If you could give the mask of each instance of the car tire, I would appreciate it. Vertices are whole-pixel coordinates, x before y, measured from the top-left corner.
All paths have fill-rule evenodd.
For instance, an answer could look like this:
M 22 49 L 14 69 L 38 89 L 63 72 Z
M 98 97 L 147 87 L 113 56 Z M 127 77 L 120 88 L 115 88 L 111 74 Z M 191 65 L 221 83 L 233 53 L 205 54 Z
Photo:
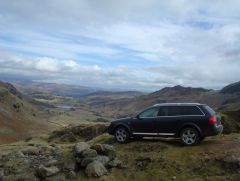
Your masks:
M 114 133 L 116 141 L 119 143 L 125 143 L 129 141 L 130 134 L 129 133 L 129 132 L 125 127 L 121 126 L 116 128 Z
M 198 131 L 195 129 L 190 127 L 186 127 L 188 128 L 185 128 L 181 131 L 180 136 L 181 141 L 184 145 L 189 146 L 198 144 L 200 140 L 200 136 Z

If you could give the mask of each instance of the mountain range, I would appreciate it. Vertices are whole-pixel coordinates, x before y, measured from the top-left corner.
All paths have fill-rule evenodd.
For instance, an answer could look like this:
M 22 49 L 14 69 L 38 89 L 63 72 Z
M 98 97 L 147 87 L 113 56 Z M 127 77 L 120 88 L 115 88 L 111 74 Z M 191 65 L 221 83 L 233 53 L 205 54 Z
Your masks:
M 230 84 L 218 91 L 201 88 L 184 87 L 179 85 L 172 87 L 167 87 L 155 92 L 148 94 L 135 91 L 123 91 L 117 92 L 98 90 L 82 86 L 75 86 L 59 84 L 33 82 L 17 83 L 12 84 L 0 82 L 0 143 L 10 142 L 33 135 L 47 132 L 59 126 L 63 123 L 66 125 L 71 123 L 102 121 L 106 122 L 113 119 L 136 114 L 147 107 L 158 103 L 175 102 L 197 102 L 207 104 L 216 110 L 228 116 L 232 120 L 230 126 L 235 125 L 237 130 L 240 122 L 238 117 L 240 108 L 240 83 Z

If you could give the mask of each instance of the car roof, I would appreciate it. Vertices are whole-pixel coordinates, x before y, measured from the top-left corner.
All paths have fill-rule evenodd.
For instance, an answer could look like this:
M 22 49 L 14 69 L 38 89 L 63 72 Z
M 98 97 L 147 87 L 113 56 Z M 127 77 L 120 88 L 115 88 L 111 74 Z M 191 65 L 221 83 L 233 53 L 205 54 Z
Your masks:
M 153 105 L 154 106 L 199 106 L 204 105 L 206 104 L 196 103 L 161 103 Z

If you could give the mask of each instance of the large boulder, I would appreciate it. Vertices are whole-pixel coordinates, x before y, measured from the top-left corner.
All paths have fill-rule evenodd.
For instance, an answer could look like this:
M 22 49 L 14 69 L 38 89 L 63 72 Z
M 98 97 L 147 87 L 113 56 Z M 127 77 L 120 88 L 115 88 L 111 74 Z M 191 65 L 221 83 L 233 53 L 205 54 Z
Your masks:
M 96 150 L 98 154 L 105 155 L 111 158 L 112 159 L 114 159 L 116 157 L 116 153 L 113 147 L 113 146 L 106 144 L 97 144 L 92 146 L 91 145 L 91 149 L 92 149 Z
M 101 163 L 105 166 L 108 165 L 108 164 L 110 160 L 111 159 L 107 156 L 101 155 L 98 156 L 94 159 L 98 161 Z
M 87 166 L 85 170 L 86 175 L 89 177 L 95 177 L 97 178 L 107 174 L 108 172 L 104 165 L 100 162 L 98 161 L 94 161 L 89 164 Z
M 234 156 L 235 155 L 231 155 L 227 156 L 220 160 L 225 168 L 230 169 L 234 171 L 240 171 L 240 157 Z
M 88 144 L 85 142 L 78 142 L 80 143 L 76 143 L 74 149 L 75 154 L 77 155 L 81 155 L 83 151 L 90 148 L 89 144 Z
M 115 168 L 113 167 L 118 168 L 125 168 L 125 166 L 124 166 L 122 161 L 116 158 L 112 160 L 107 163 L 107 168 Z
M 77 175 L 75 171 L 69 171 L 66 175 L 68 179 L 76 179 L 77 177 Z
M 89 157 L 81 159 L 79 162 L 76 163 L 80 163 L 81 167 L 85 168 L 87 165 L 96 160 L 96 158 L 94 157 Z
M 98 161 L 104 165 L 105 166 L 107 166 L 110 160 L 110 158 L 106 156 L 100 155 L 99 155 L 95 157 L 87 157 L 82 159 L 80 163 L 81 163 L 81 167 L 85 168 L 87 165 L 94 161 Z
M 37 170 L 37 173 L 39 177 L 44 178 L 55 175 L 61 171 L 55 166 L 47 167 L 46 167 L 42 165 L 41 164 Z
M 28 147 L 30 148 L 26 148 L 22 150 L 21 150 L 24 155 L 39 155 L 41 152 L 40 148 L 34 147 Z
M 82 154 L 82 157 L 86 158 L 91 157 L 96 157 L 97 155 L 97 151 L 93 149 L 86 149 L 82 152 L 81 156 Z

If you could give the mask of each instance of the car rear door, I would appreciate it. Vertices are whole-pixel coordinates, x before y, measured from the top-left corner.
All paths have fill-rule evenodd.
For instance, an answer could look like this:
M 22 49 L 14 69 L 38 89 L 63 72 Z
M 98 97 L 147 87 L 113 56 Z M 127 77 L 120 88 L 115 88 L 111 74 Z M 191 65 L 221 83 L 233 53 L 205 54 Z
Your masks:
M 171 136 L 175 135 L 179 126 L 181 119 L 179 106 L 160 106 L 158 116 L 158 118 L 155 123 L 155 128 L 158 135 L 167 136 Z

